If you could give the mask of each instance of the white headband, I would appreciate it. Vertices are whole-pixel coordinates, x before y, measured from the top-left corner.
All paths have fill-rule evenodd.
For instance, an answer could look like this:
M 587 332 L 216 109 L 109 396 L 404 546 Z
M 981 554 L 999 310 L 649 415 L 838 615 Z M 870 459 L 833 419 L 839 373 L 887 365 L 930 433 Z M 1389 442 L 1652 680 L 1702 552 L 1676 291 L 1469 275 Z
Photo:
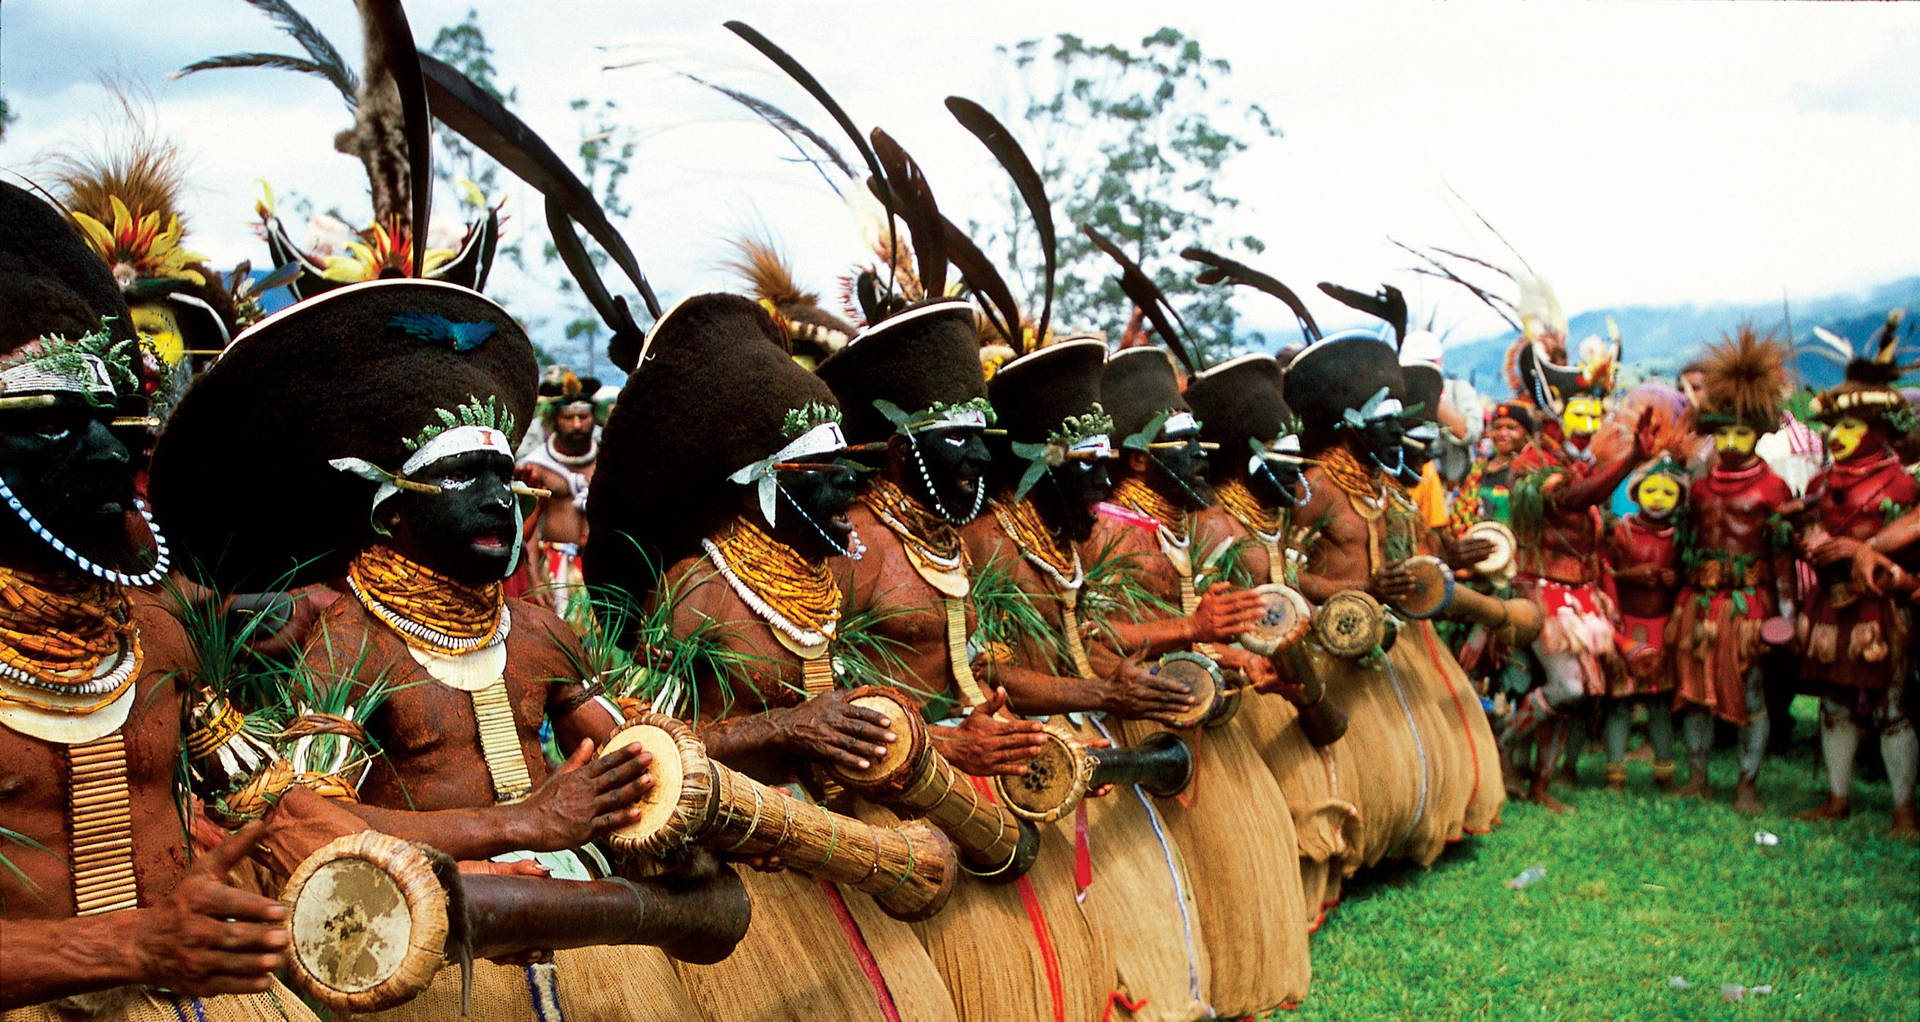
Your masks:
M 1162 428 L 1162 434 L 1171 436 L 1176 433 L 1186 431 L 1198 431 L 1198 422 L 1190 412 L 1180 411 L 1172 414 L 1164 421 Z
M 830 420 L 819 423 L 784 446 L 772 455 L 743 467 L 727 477 L 730 482 L 757 487 L 762 512 L 769 526 L 774 525 L 778 474 L 773 465 L 844 450 L 848 447 L 840 422 Z
M 86 368 L 85 375 L 48 372 L 40 362 L 29 355 L 25 361 L 0 371 L 0 393 L 16 394 L 37 393 L 74 393 L 112 400 L 116 392 L 104 361 L 95 355 L 86 354 L 79 356 Z
M 986 428 L 988 424 L 985 412 L 977 407 L 961 406 L 940 411 L 934 418 L 908 426 L 907 433 L 916 433 L 933 429 L 964 427 Z
M 507 434 L 495 428 L 476 425 L 461 425 L 441 432 L 419 447 L 403 464 L 397 473 L 390 473 L 359 458 L 342 458 L 329 461 L 333 468 L 380 482 L 371 505 L 370 515 L 377 516 L 378 508 L 402 491 L 393 480 L 397 477 L 409 477 L 434 463 L 458 455 L 482 451 L 496 452 L 511 460 L 514 456 Z
M 1111 458 L 1113 454 L 1113 449 L 1110 438 L 1106 433 L 1088 436 L 1070 445 L 1069 450 L 1073 452 L 1093 452 L 1101 459 Z

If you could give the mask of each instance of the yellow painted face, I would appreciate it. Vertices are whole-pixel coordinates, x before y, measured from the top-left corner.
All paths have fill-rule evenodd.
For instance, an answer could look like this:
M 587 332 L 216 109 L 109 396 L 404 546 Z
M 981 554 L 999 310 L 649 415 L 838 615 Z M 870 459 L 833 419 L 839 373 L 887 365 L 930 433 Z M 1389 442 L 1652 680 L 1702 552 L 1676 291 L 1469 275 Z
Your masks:
M 1600 399 L 1592 396 L 1577 396 L 1567 401 L 1561 419 L 1562 426 L 1568 436 L 1590 436 L 1599 429 L 1604 413 L 1604 406 Z
M 1847 416 L 1842 418 L 1830 429 L 1827 439 L 1829 448 L 1836 461 L 1846 460 L 1858 451 L 1870 428 L 1867 422 L 1857 417 Z
M 177 318 L 173 310 L 164 303 L 148 303 L 133 304 L 130 308 L 135 329 L 149 339 L 153 351 L 169 366 L 177 366 L 185 356 L 186 346 Z
M 1714 432 L 1714 442 L 1716 450 L 1722 453 L 1734 453 L 1742 455 L 1753 454 L 1759 436 L 1752 427 L 1742 424 L 1718 426 Z
M 1672 512 L 1679 502 L 1680 488 L 1677 482 L 1669 476 L 1657 473 L 1648 476 L 1640 483 L 1636 495 L 1637 502 L 1643 511 L 1654 517 L 1664 517 Z

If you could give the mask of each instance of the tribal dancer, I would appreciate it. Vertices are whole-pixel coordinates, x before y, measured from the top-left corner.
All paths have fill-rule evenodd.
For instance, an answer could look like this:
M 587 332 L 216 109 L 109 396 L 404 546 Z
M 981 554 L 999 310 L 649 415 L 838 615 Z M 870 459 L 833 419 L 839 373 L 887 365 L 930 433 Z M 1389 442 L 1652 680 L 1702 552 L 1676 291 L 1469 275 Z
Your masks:
M 1624 654 L 1609 680 L 1605 723 L 1606 785 L 1614 792 L 1625 791 L 1627 747 L 1635 705 L 1645 705 L 1648 715 L 1648 735 L 1654 756 L 1653 779 L 1659 788 L 1669 788 L 1674 778 L 1672 708 L 1675 672 L 1664 638 L 1679 587 L 1680 550 L 1676 544 L 1676 518 L 1685 501 L 1690 476 L 1668 456 L 1639 472 L 1628 487 L 1639 509 L 1614 523 L 1607 535 L 1606 565 L 1614 584 L 1617 612 L 1616 629 Z
M 1696 412 L 1696 423 L 1712 436 L 1716 454 L 1711 470 L 1689 488 L 1687 531 L 1680 548 L 1687 579 L 1666 632 L 1676 677 L 1676 701 L 1689 762 L 1689 778 L 1676 794 L 1704 797 L 1712 794 L 1706 770 L 1715 716 L 1740 728 L 1740 761 L 1734 808 L 1745 814 L 1762 812 L 1755 781 L 1765 751 L 1769 721 L 1758 665 L 1764 623 L 1773 617 L 1792 617 L 1794 576 L 1791 553 L 1785 542 L 1790 528 L 1779 515 L 1793 497 L 1785 483 L 1754 453 L 1757 440 L 1779 426 L 1781 405 L 1788 392 L 1784 345 L 1743 328 L 1738 335 L 1710 348 L 1704 363 L 1705 383 Z
M 831 391 L 788 357 L 790 341 L 761 307 L 742 296 L 709 293 L 679 302 L 654 327 L 604 433 L 607 471 L 589 507 L 591 580 L 601 625 L 662 648 L 639 650 L 638 658 L 691 665 L 676 679 L 651 669 L 645 694 L 658 710 L 694 720 L 712 758 L 770 784 L 811 783 L 818 764 L 865 768 L 897 739 L 886 717 L 848 702 L 846 688 L 869 681 L 836 678 L 835 655 L 844 598 L 826 560 L 862 549 L 847 515 L 857 476 L 844 458 L 845 438 Z M 871 897 L 796 873 L 779 871 L 744 876 L 756 908 L 748 935 L 725 962 L 678 967 L 689 994 L 707 1019 L 954 1019 L 954 1008 L 939 974 L 909 927 L 879 912 Z M 652 601 L 618 620 L 628 601 Z
M 1102 376 L 1101 401 L 1114 418 L 1114 435 L 1125 438 L 1110 503 L 1100 506 L 1101 519 L 1082 556 L 1125 563 L 1153 603 L 1132 609 L 1139 621 L 1112 614 L 1107 639 L 1119 652 L 1153 657 L 1174 651 L 1198 651 L 1263 688 L 1277 680 L 1270 661 L 1228 645 L 1263 615 L 1262 597 L 1222 581 L 1197 580 L 1194 516 L 1215 504 L 1198 422 L 1180 392 L 1172 357 L 1160 347 L 1137 347 L 1111 354 Z M 1209 999 L 1217 1015 L 1262 1014 L 1276 1005 L 1306 996 L 1310 973 L 1294 822 L 1283 791 L 1260 757 L 1243 725 L 1232 720 L 1212 729 L 1180 732 L 1196 748 L 1199 765 L 1192 787 L 1182 798 L 1162 800 L 1159 806 L 1188 862 L 1211 971 Z M 1142 722 L 1125 725 L 1127 739 L 1136 742 L 1163 728 Z M 1165 327 L 1161 338 L 1180 345 L 1181 339 Z
M 868 618 L 873 642 L 892 646 L 904 671 L 894 683 L 929 700 L 929 718 L 961 717 L 956 727 L 934 729 L 938 750 L 984 792 L 992 775 L 1018 775 L 1044 742 L 1039 723 L 1000 715 L 1009 694 L 995 682 L 996 653 L 975 643 L 974 569 L 958 530 L 984 511 L 989 454 L 983 437 L 991 417 L 972 312 L 966 302 L 936 299 L 907 307 L 868 327 L 817 369 L 843 409 L 848 443 L 884 450 L 884 467 L 867 481 L 849 517 L 867 549 L 859 560 L 837 559 L 836 570 L 853 612 Z M 963 1018 L 1074 1018 L 1095 1016 L 1114 984 L 1113 958 L 1074 904 L 1073 850 L 1055 828 L 1047 828 L 1031 873 L 997 886 L 968 879 L 960 885 L 946 911 L 917 926 Z M 920 280 L 935 289 L 939 277 L 922 252 Z
M 177 678 L 195 666 L 184 629 L 140 588 L 156 585 L 168 572 L 168 547 L 134 501 L 134 464 L 120 435 L 122 411 L 146 403 L 132 318 L 107 268 L 54 208 L 18 187 L 0 183 L 0 493 L 8 508 L 0 525 L 0 784 L 7 802 L 0 856 L 0 1015 L 8 1022 L 182 1018 L 223 1021 L 313 1018 L 271 975 L 285 964 L 290 938 L 280 904 L 229 885 L 226 874 L 256 846 L 265 828 L 256 825 L 195 859 L 182 830 L 183 814 L 195 814 L 177 780 L 188 694 Z
M 1543 680 L 1517 706 L 1501 735 L 1501 746 L 1511 754 L 1528 737 L 1537 737 L 1533 769 L 1509 762 L 1522 775 L 1530 774 L 1526 798 L 1556 813 L 1567 810 L 1549 791 L 1554 772 L 1577 722 L 1569 715 L 1605 691 L 1605 661 L 1616 656 L 1610 601 L 1601 590 L 1602 506 L 1634 467 L 1649 458 L 1660 441 L 1649 415 L 1636 422 L 1633 447 L 1611 463 L 1599 465 L 1590 445 L 1604 414 L 1604 400 L 1611 392 L 1620 349 L 1617 339 L 1610 347 L 1593 336 L 1583 342 L 1578 365 L 1555 364 L 1547 339 L 1564 337 L 1564 325 L 1543 328 L 1531 320 L 1512 360 L 1524 395 L 1550 417 L 1513 462 L 1512 523 L 1519 542 L 1517 588 L 1540 605 L 1547 625 L 1531 647 Z
M 396 279 L 340 287 L 268 318 L 244 334 L 184 398 L 157 450 L 153 476 L 156 507 L 204 572 L 224 589 L 246 591 L 263 579 L 336 580 L 350 595 L 327 608 L 307 645 L 300 677 L 316 693 L 344 691 L 349 705 L 384 693 L 379 709 L 356 722 L 381 750 L 360 786 L 361 812 L 377 827 L 396 810 L 433 812 L 438 823 L 433 845 L 457 859 L 533 859 L 554 876 L 580 880 L 606 868 L 592 851 L 571 851 L 634 819 L 648 761 L 632 748 L 594 759 L 619 719 L 581 683 L 592 672 L 571 630 L 547 608 L 503 596 L 502 585 L 518 553 L 520 513 L 511 476 L 513 442 L 533 406 L 536 371 L 530 342 L 511 316 L 475 292 L 444 282 Z M 528 966 L 475 965 L 476 1000 L 493 1010 L 531 1014 L 555 999 L 571 1018 L 697 1018 L 661 951 L 637 946 L 560 951 L 556 961 Z M 388 1018 L 451 1018 L 461 1002 L 459 969 L 443 969 L 427 992 Z M 555 772 L 542 750 L 540 732 L 548 724 L 569 761 Z M 252 483 L 235 490 L 225 465 L 252 465 Z
M 587 536 L 586 509 L 600 443 L 595 401 L 599 380 L 562 370 L 559 381 L 541 384 L 537 409 L 545 428 L 543 440 L 518 462 L 516 476 L 553 495 L 540 499 L 529 518 L 526 557 L 532 580 L 531 594 L 549 603 L 553 609 L 577 627 L 585 626 L 585 607 L 574 607 L 574 596 L 581 586 L 580 553 Z
M 1819 580 L 1800 625 L 1804 651 L 1802 675 L 1821 695 L 1821 742 L 1830 788 L 1827 803 L 1801 815 L 1810 819 L 1840 819 L 1849 815 L 1853 762 L 1863 728 L 1879 732 L 1891 790 L 1893 836 L 1910 838 L 1920 834 L 1913 801 L 1920 748 L 1906 698 L 1915 663 L 1911 603 L 1872 591 L 1854 582 L 1853 563 L 1862 549 L 1881 545 L 1895 551 L 1912 528 L 1887 527 L 1920 503 L 1920 486 L 1889 445 L 1891 440 L 1912 429 L 1913 413 L 1904 396 L 1891 385 L 1903 368 L 1898 363 L 1900 313 L 1894 314 L 1877 332 L 1869 355 L 1848 359 L 1843 383 L 1815 397 L 1814 414 L 1829 427 L 1828 442 L 1835 463 L 1810 486 L 1808 500 L 1813 520 L 1799 539 L 1806 558 L 1816 566 Z
M 1312 492 L 1303 479 L 1300 445 L 1291 411 L 1284 402 L 1279 362 L 1262 355 L 1227 360 L 1192 378 L 1184 395 L 1200 423 L 1202 440 L 1218 444 L 1218 455 L 1209 458 L 1210 478 L 1218 502 L 1196 516 L 1195 531 L 1209 547 L 1225 536 L 1239 565 L 1237 582 L 1247 585 L 1295 583 L 1298 567 L 1287 551 L 1295 510 Z M 1316 700 L 1325 700 L 1324 689 L 1316 680 L 1287 678 L 1281 689 L 1290 699 L 1244 697 L 1235 722 L 1249 737 L 1281 787 L 1294 817 L 1305 918 L 1310 931 L 1322 924 L 1347 853 L 1345 832 L 1357 811 L 1340 789 L 1342 764 L 1334 749 L 1317 743 L 1327 736 L 1308 737 L 1289 701 L 1308 702 L 1302 682 L 1315 682 Z
M 1051 712 L 1050 724 L 1091 745 L 1118 739 L 1116 720 L 1165 718 L 1192 705 L 1187 688 L 1120 660 L 1096 640 L 1099 612 L 1079 546 L 1092 537 L 1098 502 L 1107 495 L 1112 421 L 1098 401 L 1105 344 L 1090 338 L 1069 339 L 1016 356 L 998 368 L 988 385 L 999 425 L 1007 429 L 989 476 L 993 489 L 988 511 L 961 531 L 977 574 L 1004 581 L 1040 619 L 1038 628 L 1020 628 L 1010 644 L 1023 672 L 994 668 L 1017 706 L 1030 713 Z M 1135 788 L 1081 801 L 1076 815 L 1058 822 L 1073 829 L 1082 910 L 1113 952 L 1120 985 L 1111 1001 L 1134 1019 L 1182 1019 L 1204 1016 L 1208 967 L 1185 864 L 1150 796 Z

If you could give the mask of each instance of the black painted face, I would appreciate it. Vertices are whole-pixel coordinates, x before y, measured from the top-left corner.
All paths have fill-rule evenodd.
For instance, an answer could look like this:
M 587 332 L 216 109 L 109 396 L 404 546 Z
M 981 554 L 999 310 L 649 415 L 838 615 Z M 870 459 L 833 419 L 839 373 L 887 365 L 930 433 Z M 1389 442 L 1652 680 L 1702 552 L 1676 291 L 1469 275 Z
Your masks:
M 391 545 L 402 555 L 468 585 L 482 585 L 502 580 L 509 572 L 520 537 L 511 486 L 513 463 L 508 457 L 491 451 L 475 451 L 442 458 L 411 478 L 443 488 L 441 493 L 404 492 L 382 507 L 383 519 L 391 534 Z
M 1042 481 L 1033 488 L 1032 495 L 1040 512 L 1049 524 L 1062 529 L 1073 543 L 1081 543 L 1089 540 L 1099 519 L 1094 506 L 1107 498 L 1111 487 L 1110 475 L 1105 461 L 1069 461 L 1062 465 L 1048 468 Z
M 905 442 L 910 447 L 905 456 L 903 488 L 954 524 L 964 524 L 976 516 L 981 505 L 982 479 L 992 460 L 981 429 L 970 425 L 922 430 Z
M 1155 467 L 1153 473 L 1159 477 L 1149 482 L 1169 497 L 1193 510 L 1204 510 L 1216 501 L 1210 480 L 1208 456 L 1200 444 L 1198 430 L 1183 430 L 1173 434 L 1163 434 L 1163 442 L 1179 443 L 1179 447 L 1157 449 L 1150 452 L 1150 460 Z
M 1426 466 L 1438 452 L 1439 435 L 1437 426 L 1429 422 L 1422 422 L 1407 429 L 1403 438 L 1404 462 L 1398 476 L 1402 482 L 1410 486 L 1419 483 Z
M 0 477 L 25 509 L 63 543 L 97 563 L 123 569 L 134 567 L 133 539 L 128 527 L 128 513 L 134 510 L 134 472 L 127 448 L 110 429 L 114 409 L 93 407 L 78 395 L 60 393 L 50 407 L 0 411 Z M 0 547 L 11 564 L 16 558 L 51 563 L 60 557 L 48 543 L 33 533 L 17 513 L 0 510 Z
M 809 562 L 820 563 L 833 556 L 848 554 L 854 530 L 846 512 L 856 498 L 858 477 L 851 462 L 831 455 L 820 455 L 800 461 L 829 467 L 818 470 L 783 469 L 779 471 L 780 496 L 770 534 L 774 539 L 792 548 Z M 757 497 L 749 492 L 747 499 L 758 509 Z
M 1390 474 L 1399 475 L 1404 470 L 1405 438 L 1405 422 L 1397 416 L 1387 415 L 1370 420 L 1358 430 L 1357 436 L 1363 451 L 1376 465 Z
M 1298 506 L 1302 501 L 1304 465 L 1298 462 L 1261 458 L 1256 468 L 1250 473 L 1248 481 L 1249 489 L 1263 505 L 1278 507 Z

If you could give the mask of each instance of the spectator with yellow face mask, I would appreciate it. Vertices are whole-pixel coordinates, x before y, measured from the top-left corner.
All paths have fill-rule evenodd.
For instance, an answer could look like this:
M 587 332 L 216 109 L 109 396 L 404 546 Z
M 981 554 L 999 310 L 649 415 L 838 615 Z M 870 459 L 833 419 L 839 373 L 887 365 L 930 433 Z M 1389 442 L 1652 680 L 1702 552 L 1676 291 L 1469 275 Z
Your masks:
M 1684 499 L 1689 478 L 1682 466 L 1665 456 L 1635 476 L 1629 488 L 1639 510 L 1622 517 L 1608 532 L 1607 560 L 1616 595 L 1615 625 L 1624 661 L 1610 674 L 1605 732 L 1607 785 L 1611 791 L 1623 791 L 1627 775 L 1625 758 L 1635 706 L 1644 704 L 1648 713 L 1648 736 L 1655 758 L 1653 769 L 1655 783 L 1664 789 L 1672 783 L 1675 767 L 1672 757 L 1673 734 L 1670 710 L 1674 681 L 1664 636 L 1679 587 L 1679 550 L 1676 543 L 1675 515 Z

